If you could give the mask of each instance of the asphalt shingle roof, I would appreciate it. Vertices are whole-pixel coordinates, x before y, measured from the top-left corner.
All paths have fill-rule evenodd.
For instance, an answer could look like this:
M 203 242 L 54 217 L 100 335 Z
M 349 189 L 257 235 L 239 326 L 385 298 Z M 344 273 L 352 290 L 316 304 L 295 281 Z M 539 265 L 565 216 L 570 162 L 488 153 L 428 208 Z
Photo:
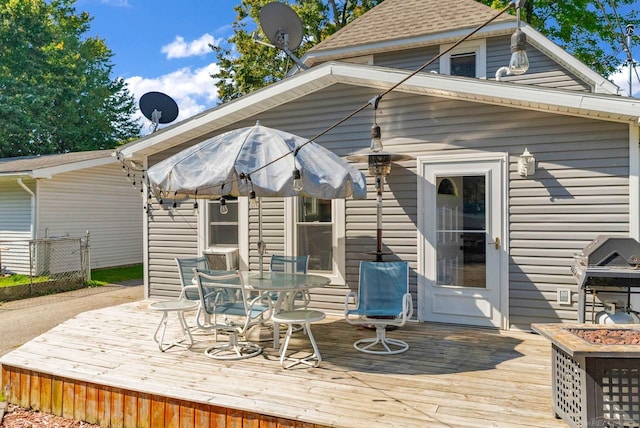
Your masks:
M 459 29 L 476 27 L 496 15 L 499 11 L 472 0 L 457 0 L 453 2 L 443 2 L 439 0 L 386 0 L 308 51 L 308 53 L 316 53 L 324 51 L 411 38 L 429 35 Z M 505 13 L 493 22 L 515 21 L 515 17 Z
M 47 168 L 71 164 L 74 163 L 103 158 L 111 157 L 113 150 L 100 150 L 96 151 L 89 151 L 60 154 L 4 158 L 0 159 L 0 174 L 27 172 L 43 168 Z

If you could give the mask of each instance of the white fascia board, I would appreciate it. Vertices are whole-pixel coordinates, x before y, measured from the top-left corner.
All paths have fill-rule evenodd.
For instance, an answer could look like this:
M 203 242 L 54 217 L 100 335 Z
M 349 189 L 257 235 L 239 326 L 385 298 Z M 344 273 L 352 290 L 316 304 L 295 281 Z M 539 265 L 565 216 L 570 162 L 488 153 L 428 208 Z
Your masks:
M 45 168 L 35 169 L 28 174 L 33 178 L 43 178 L 50 179 L 54 175 L 66 172 L 70 172 L 93 167 L 101 166 L 117 162 L 117 160 L 111 156 L 107 155 L 101 158 L 77 162 Z
M 312 64 L 323 61 L 323 58 L 330 60 L 334 58 L 345 58 L 365 55 L 374 52 L 385 52 L 397 50 L 401 50 L 421 46 L 436 46 L 443 43 L 451 43 L 459 40 L 468 35 L 474 28 L 465 28 L 431 34 L 412 38 L 400 39 L 335 49 L 325 50 L 317 52 L 307 53 L 301 58 L 301 62 Z M 495 34 L 511 34 L 515 29 L 515 21 L 511 22 L 501 22 L 488 25 L 476 33 L 470 40 Z
M 573 56 L 557 45 L 545 36 L 527 24 L 523 23 L 521 27 L 522 31 L 526 34 L 528 43 L 535 47 L 557 61 L 562 64 L 575 74 L 592 83 L 596 93 L 603 93 L 616 95 L 620 93 L 619 87 L 598 73 L 594 71 L 585 64 Z
M 186 136 L 192 138 L 202 135 L 243 119 L 278 106 L 316 91 L 333 83 L 331 64 L 327 64 L 307 70 L 244 96 L 233 101 L 214 108 L 194 118 L 187 119 L 160 132 L 126 145 L 116 152 L 126 159 L 137 158 L 159 151 L 158 146 L 171 140 L 169 146 L 181 144 L 187 140 Z M 164 149 L 169 147 L 163 144 Z
M 16 177 L 29 177 L 31 176 L 30 172 L 26 172 L 23 171 L 19 172 L 10 172 L 0 173 L 0 179 L 12 179 Z
M 399 86 L 397 90 L 404 92 L 422 93 L 451 98 L 465 99 L 528 109 L 532 109 L 591 117 L 598 117 L 604 120 L 620 122 L 638 121 L 640 117 L 640 99 L 573 91 L 542 88 L 538 86 L 462 78 L 424 73 L 419 73 Z M 394 69 L 383 69 L 379 67 L 367 67 L 365 72 L 361 66 L 350 66 L 346 64 L 334 64 L 333 69 L 340 82 L 345 83 L 383 88 L 392 86 L 411 73 Z

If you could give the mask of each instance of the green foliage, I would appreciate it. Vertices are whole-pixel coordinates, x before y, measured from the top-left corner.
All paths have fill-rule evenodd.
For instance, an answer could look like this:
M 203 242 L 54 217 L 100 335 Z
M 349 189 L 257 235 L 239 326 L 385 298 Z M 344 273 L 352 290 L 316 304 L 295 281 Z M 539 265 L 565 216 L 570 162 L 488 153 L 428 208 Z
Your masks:
M 133 118 L 135 103 L 123 80 L 110 78 L 112 53 L 101 39 L 82 36 L 88 31 L 91 18 L 86 12 L 77 13 L 74 7 L 75 0 L 0 0 L 0 116 L 4 125 L 0 128 L 0 157 L 7 157 L 113 148 L 123 141 L 140 134 L 140 126 Z
M 254 32 L 265 41 L 267 40 L 259 25 L 259 13 L 262 6 L 274 0 L 243 0 L 235 8 L 237 15 L 232 25 L 234 33 L 227 41 L 226 46 L 211 46 L 217 57 L 219 72 L 211 76 L 216 79 L 221 103 L 232 100 L 285 78 L 286 73 L 293 65 L 292 61 L 281 51 L 255 42 L 253 38 Z M 301 57 L 308 49 L 337 31 L 356 18 L 383 0 L 338 1 L 334 0 L 297 0 L 289 2 L 300 18 L 303 24 L 305 36 L 300 47 L 296 51 L 296 56 Z
M 576 0 L 566 1 L 544 0 L 528 0 L 525 4 L 521 17 L 525 21 L 603 76 L 607 76 L 614 72 L 627 58 L 623 48 L 626 37 L 624 27 L 628 24 L 640 25 L 637 4 L 637 0 L 614 0 L 610 1 L 596 0 Z M 508 0 L 479 0 L 483 3 L 496 8 L 501 8 L 508 4 Z M 622 14 L 622 10 L 629 10 L 627 14 Z

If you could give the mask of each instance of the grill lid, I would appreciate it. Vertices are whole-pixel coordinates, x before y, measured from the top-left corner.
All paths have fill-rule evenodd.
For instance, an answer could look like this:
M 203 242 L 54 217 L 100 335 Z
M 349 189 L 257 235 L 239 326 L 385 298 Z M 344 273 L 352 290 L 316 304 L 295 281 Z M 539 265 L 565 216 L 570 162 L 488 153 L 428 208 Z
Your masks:
M 603 235 L 599 235 L 582 250 L 581 256 L 586 258 L 586 264 L 590 266 L 607 266 L 630 267 L 640 264 L 640 242 L 630 237 Z

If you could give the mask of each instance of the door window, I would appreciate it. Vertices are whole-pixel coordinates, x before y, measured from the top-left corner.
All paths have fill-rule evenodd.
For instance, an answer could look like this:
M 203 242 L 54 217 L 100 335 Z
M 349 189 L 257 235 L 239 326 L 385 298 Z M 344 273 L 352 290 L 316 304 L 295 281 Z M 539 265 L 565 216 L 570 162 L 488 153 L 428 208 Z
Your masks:
M 486 287 L 486 222 L 485 175 L 478 176 L 450 176 L 438 177 L 436 204 L 437 215 L 436 226 L 437 230 L 436 253 L 437 260 L 436 269 L 437 285 L 451 285 L 482 288 Z

